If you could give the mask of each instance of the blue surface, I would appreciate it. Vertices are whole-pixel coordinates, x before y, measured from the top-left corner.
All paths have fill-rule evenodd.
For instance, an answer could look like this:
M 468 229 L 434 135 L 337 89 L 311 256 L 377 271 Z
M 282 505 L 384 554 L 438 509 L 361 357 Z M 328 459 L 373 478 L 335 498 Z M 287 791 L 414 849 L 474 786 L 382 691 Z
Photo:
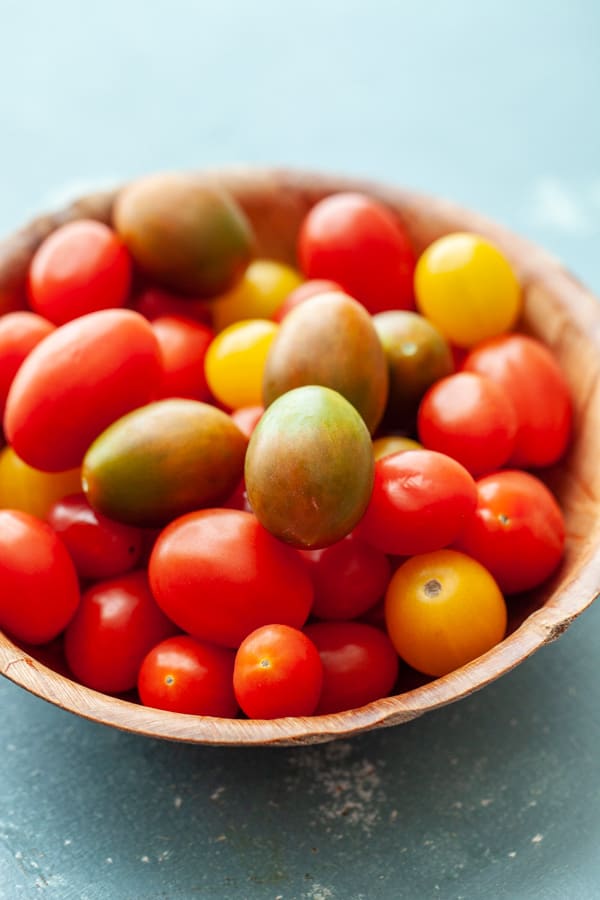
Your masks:
M 73 1 L 3 0 L 0 12 L 0 231 L 8 231 L 34 212 L 56 205 L 74 193 L 152 170 L 243 162 L 296 164 L 377 178 L 446 196 L 479 210 L 544 244 L 600 293 L 600 125 L 595 111 L 600 72 L 598 4 L 590 2 L 393 2 L 237 2 L 129 1 L 86 5 Z M 242 751 L 179 746 L 133 737 L 79 720 L 26 694 L 5 680 L 0 683 L 0 899 L 45 897 L 69 900 L 149 900 L 203 897 L 327 900 L 458 898 L 597 898 L 600 894 L 600 692 L 597 675 L 600 610 L 596 605 L 559 641 L 477 696 L 405 726 L 322 747 Z

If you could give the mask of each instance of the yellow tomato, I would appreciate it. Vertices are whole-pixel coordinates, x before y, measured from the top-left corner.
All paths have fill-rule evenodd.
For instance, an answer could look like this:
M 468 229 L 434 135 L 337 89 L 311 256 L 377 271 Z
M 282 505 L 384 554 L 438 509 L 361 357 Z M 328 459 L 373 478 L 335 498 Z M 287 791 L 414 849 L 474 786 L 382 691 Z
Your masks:
M 302 283 L 302 278 L 296 270 L 285 264 L 269 260 L 259 259 L 250 264 L 238 285 L 228 293 L 215 300 L 212 305 L 213 324 L 216 331 L 220 331 L 231 324 L 240 320 L 260 318 L 270 319 L 289 294 Z
M 251 319 L 232 324 L 214 338 L 208 349 L 205 359 L 205 371 L 207 382 L 213 394 L 219 401 L 233 409 L 262 404 L 262 387 L 264 367 L 269 349 L 278 329 L 277 323 L 262 319 Z
M 57 501 L 68 495 L 81 492 L 80 468 L 54 473 L 49 473 L 33 468 L 20 459 L 11 447 L 5 447 L 0 454 L 0 508 L 20 510 L 45 519 L 52 505 Z
M 442 676 L 478 657 L 500 642 L 504 636 L 507 622 L 507 611 L 503 595 L 491 574 L 479 563 L 467 555 L 449 549 L 413 556 L 399 567 L 390 581 L 385 597 L 385 617 L 388 634 L 399 655 L 413 668 L 427 675 Z
M 397 435 L 390 435 L 380 437 L 373 441 L 373 450 L 375 461 L 391 454 L 408 450 L 423 449 L 423 446 L 417 441 L 405 436 Z
M 512 267 L 501 251 L 488 240 L 472 233 L 454 233 L 438 239 L 425 250 L 419 259 L 415 273 L 415 290 L 417 307 L 450 341 L 460 347 L 468 348 L 481 341 L 511 330 L 519 317 L 522 303 L 520 287 Z

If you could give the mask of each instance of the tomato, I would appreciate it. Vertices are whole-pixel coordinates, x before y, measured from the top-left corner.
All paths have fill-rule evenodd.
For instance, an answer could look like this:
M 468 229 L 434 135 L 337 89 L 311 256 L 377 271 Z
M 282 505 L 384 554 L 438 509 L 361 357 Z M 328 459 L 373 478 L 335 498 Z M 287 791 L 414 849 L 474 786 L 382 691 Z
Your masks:
M 65 632 L 65 653 L 68 665 L 78 681 L 87 686 L 106 693 L 122 693 L 136 687 L 139 668 L 146 654 L 160 641 L 174 634 L 178 630 L 158 607 L 150 591 L 146 571 L 138 570 L 118 577 L 97 582 L 82 594 L 80 606 Z
M 156 541 L 149 562 L 150 583 L 157 601 L 167 615 L 185 631 L 201 639 L 228 647 L 237 647 L 249 633 L 260 626 L 276 622 L 300 628 L 307 619 L 313 599 L 312 583 L 304 562 L 297 551 L 281 543 L 264 529 L 250 512 L 227 509 L 210 509 L 188 514 L 169 524 Z
M 212 314 L 210 301 L 175 294 L 159 288 L 151 287 L 143 290 L 135 296 L 131 304 L 132 308 L 151 321 L 161 317 L 182 317 L 203 323 L 208 326 L 212 326 Z
M 62 471 L 80 464 L 89 445 L 108 425 L 129 411 L 148 402 L 156 390 L 162 371 L 159 346 L 151 326 L 141 315 L 130 310 L 113 309 L 90 313 L 62 326 L 43 339 L 30 353 L 15 376 L 8 395 L 4 420 L 5 435 L 17 454 L 30 465 L 46 471 Z
M 420 256 L 415 271 L 415 288 L 417 307 L 451 342 L 461 347 L 470 347 L 479 342 L 513 329 L 520 314 L 522 304 L 520 287 L 515 274 L 508 260 L 494 244 L 482 237 L 472 233 L 453 233 L 434 241 Z
M 264 407 L 261 405 L 254 405 L 239 408 L 231 412 L 231 417 L 242 432 L 249 439 L 264 412 Z
M 0 417 L 4 415 L 6 399 L 11 384 L 17 371 L 28 354 L 40 341 L 54 330 L 55 326 L 45 318 L 29 311 L 10 312 L 0 318 Z
M 476 488 L 474 480 L 464 467 L 446 455 L 428 450 L 408 450 L 376 460 L 373 491 L 366 512 L 357 529 L 357 533 L 369 543 L 386 553 L 404 556 L 436 550 L 451 544 L 476 506 Z
M 478 562 L 466 555 L 450 549 L 415 556 L 403 563 L 396 571 L 388 587 L 385 603 L 385 614 L 387 629 L 391 640 L 401 658 L 418 671 L 431 676 L 442 676 L 471 661 L 492 648 L 504 638 L 507 620 L 506 605 L 500 589 L 490 573 Z
M 236 698 L 244 713 L 251 718 L 269 719 L 287 716 L 308 716 L 313 714 L 319 700 L 323 679 L 323 669 L 319 653 L 310 639 L 299 630 L 280 624 L 269 624 L 254 631 L 245 638 L 236 652 L 233 681 Z
M 565 452 L 570 438 L 572 421 L 572 407 L 569 389 L 558 363 L 548 348 L 535 338 L 519 334 L 511 334 L 484 342 L 469 353 L 463 364 L 464 369 L 487 376 L 501 386 L 510 397 L 517 414 L 517 432 L 514 448 L 509 460 L 510 465 L 518 468 L 543 467 L 557 462 Z
M 473 372 L 458 372 L 439 381 L 430 388 L 421 402 L 418 413 L 418 430 L 420 438 L 425 447 L 445 453 L 458 461 L 474 476 L 490 472 L 502 466 L 509 458 L 514 446 L 517 429 L 517 414 L 511 399 L 501 386 L 486 377 Z
M 275 322 L 280 323 L 292 309 L 314 296 L 325 293 L 336 292 L 342 291 L 341 286 L 335 282 L 327 279 L 312 279 L 301 284 L 289 293 L 281 305 L 277 308 L 272 317 Z
M 376 627 L 358 622 L 320 622 L 305 626 L 304 632 L 317 647 L 323 667 L 323 685 L 315 714 L 329 714 L 360 707 L 375 700 L 389 695 L 395 684 L 398 672 L 398 656 L 388 636 Z
M 347 537 L 323 549 L 301 552 L 308 565 L 315 592 L 312 614 L 321 619 L 351 619 L 363 614 L 382 597 L 391 575 L 390 564 L 384 553 L 352 534 Z
M 179 316 L 161 316 L 153 320 L 152 327 L 157 338 L 161 353 L 163 368 L 163 375 L 156 394 L 156 399 L 176 397 L 206 401 L 210 401 L 212 396 L 205 378 L 204 363 L 206 352 L 214 336 L 214 332 L 205 324 Z
M 338 193 L 321 200 L 307 214 L 301 226 L 298 242 L 298 256 L 301 268 L 308 279 L 329 279 L 339 284 L 344 291 L 362 303 L 372 313 L 394 308 L 413 308 L 413 277 L 415 257 L 406 232 L 392 211 L 378 201 L 359 193 Z
M 373 451 L 375 460 L 407 450 L 423 449 L 422 444 L 411 438 L 401 435 L 385 435 L 378 438 L 373 441 Z
M 11 447 L 5 447 L 0 453 L 0 507 L 20 510 L 44 519 L 55 502 L 65 496 L 81 489 L 81 474 L 79 468 L 70 469 L 64 472 L 45 472 L 32 468 L 20 459 Z
M 79 587 L 75 569 L 65 546 L 48 524 L 25 512 L 10 510 L 0 510 L 0 628 L 7 630 L 19 640 L 32 644 L 43 644 L 56 638 L 71 619 L 79 603 Z
M 205 362 L 206 377 L 209 387 L 217 399 L 230 408 L 235 409 L 246 406 L 258 405 L 262 403 L 262 393 L 263 373 L 268 352 L 279 327 L 275 323 L 261 319 L 252 319 L 238 322 L 229 326 L 214 339 L 207 351 Z
M 216 330 L 220 331 L 237 321 L 251 319 L 270 319 L 288 295 L 301 284 L 301 276 L 295 269 L 283 263 L 265 259 L 257 259 L 250 263 L 240 281 L 230 292 L 215 299 L 213 303 L 213 316 Z
M 477 484 L 478 502 L 475 514 L 469 521 L 456 542 L 457 547 L 480 561 L 492 573 L 504 593 L 513 593 L 529 589 L 541 583 L 555 571 L 563 555 L 565 540 L 565 525 L 559 505 L 547 486 L 532 474 L 518 470 L 505 470 L 480 479 Z
M 129 254 L 124 244 L 113 230 L 99 221 L 81 219 L 60 226 L 43 241 L 35 253 L 30 265 L 28 285 L 31 307 L 37 312 L 59 326 L 76 317 L 103 309 L 125 305 L 129 292 L 132 266 Z
M 54 503 L 49 510 L 47 516 L 49 524 L 62 539 L 70 554 L 80 577 L 91 579 L 107 578 L 121 574 L 133 568 L 138 562 L 141 556 L 143 544 L 142 529 L 112 521 L 91 508 L 83 492 L 66 496 Z
M 233 651 L 211 645 L 186 635 L 169 637 L 151 649 L 142 662 L 138 677 L 138 690 L 142 704 L 147 706 L 186 714 L 234 718 L 239 711 L 233 688 L 233 671 L 235 655 Z

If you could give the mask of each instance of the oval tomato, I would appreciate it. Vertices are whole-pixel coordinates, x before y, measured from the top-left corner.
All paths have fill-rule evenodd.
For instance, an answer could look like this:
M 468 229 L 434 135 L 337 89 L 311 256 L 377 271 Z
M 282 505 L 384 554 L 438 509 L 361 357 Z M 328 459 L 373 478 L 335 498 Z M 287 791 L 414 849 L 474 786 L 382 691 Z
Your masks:
M 209 402 L 212 398 L 206 379 L 204 369 L 204 359 L 208 348 L 214 336 L 212 329 L 200 322 L 179 316 L 163 316 L 153 319 L 152 326 L 160 347 L 163 367 L 163 375 L 157 390 L 156 399 L 179 397 Z

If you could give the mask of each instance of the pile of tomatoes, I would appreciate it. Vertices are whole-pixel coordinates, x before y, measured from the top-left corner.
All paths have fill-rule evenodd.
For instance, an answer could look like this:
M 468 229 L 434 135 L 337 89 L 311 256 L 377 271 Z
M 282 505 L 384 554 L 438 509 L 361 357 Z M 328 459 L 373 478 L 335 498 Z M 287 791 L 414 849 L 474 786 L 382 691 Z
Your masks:
M 145 705 L 202 716 L 265 718 L 334 713 L 393 694 L 401 665 L 432 677 L 445 675 L 493 648 L 506 633 L 508 605 L 555 573 L 563 554 L 566 533 L 560 507 L 540 476 L 564 455 L 572 433 L 570 390 L 552 354 L 539 341 L 518 331 L 523 295 L 510 264 L 498 247 L 474 233 L 447 234 L 417 256 L 401 223 L 390 209 L 367 195 L 347 193 L 325 197 L 308 212 L 298 233 L 297 267 L 256 256 L 252 227 L 233 199 L 208 182 L 182 176 L 161 176 L 136 182 L 117 197 L 111 226 L 85 219 L 62 225 L 41 243 L 30 262 L 25 306 L 0 315 L 0 399 L 5 445 L 0 454 L 0 627 L 21 644 L 58 648 L 70 676 L 101 693 L 136 695 Z

